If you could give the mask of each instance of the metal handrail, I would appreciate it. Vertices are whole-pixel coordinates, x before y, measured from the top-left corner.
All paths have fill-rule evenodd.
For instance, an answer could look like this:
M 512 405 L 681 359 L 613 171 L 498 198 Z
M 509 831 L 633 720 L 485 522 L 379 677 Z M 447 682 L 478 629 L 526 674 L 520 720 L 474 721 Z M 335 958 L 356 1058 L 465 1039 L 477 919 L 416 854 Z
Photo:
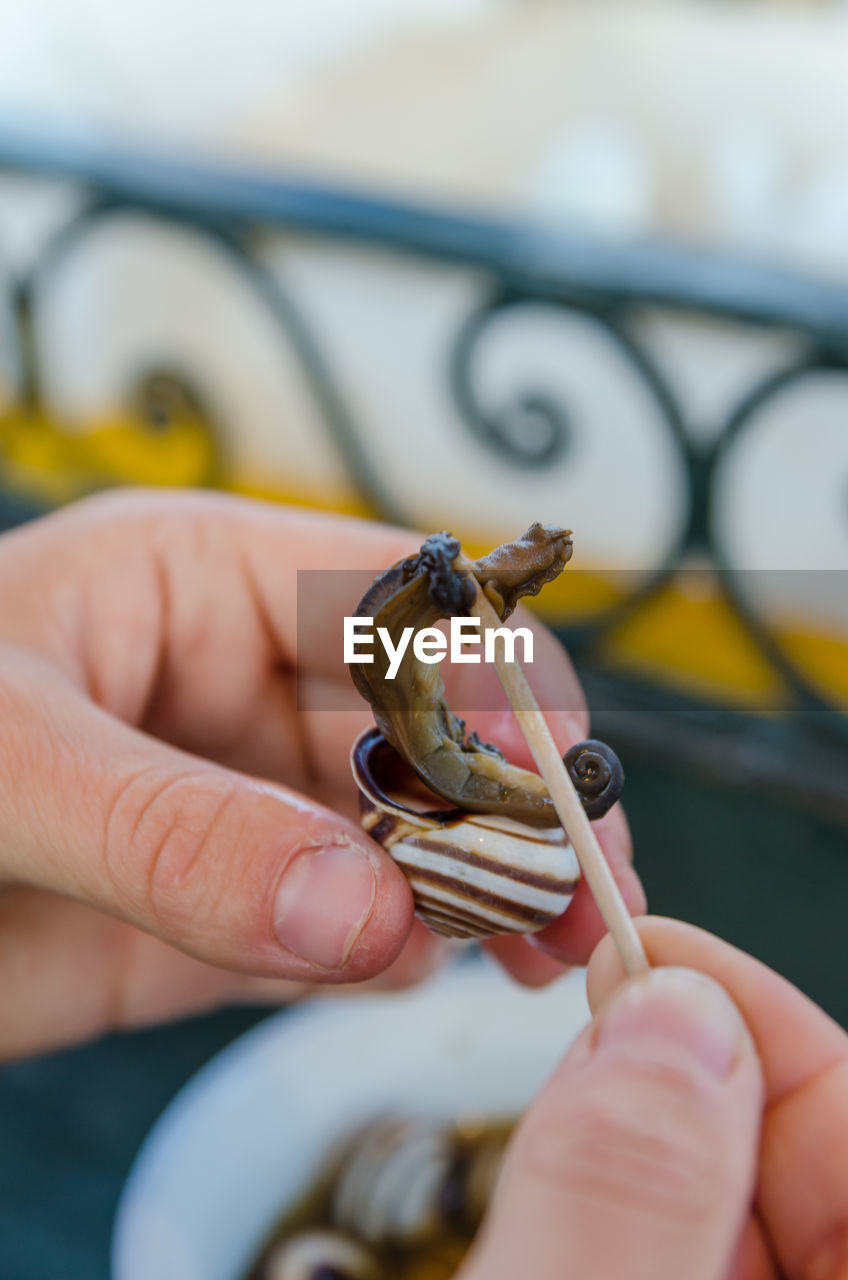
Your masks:
M 455 337 L 447 373 L 460 420 L 485 443 L 525 468 L 546 466 L 559 448 L 563 417 L 554 398 L 542 388 L 523 398 L 549 430 L 533 448 L 478 403 L 470 370 L 475 344 L 504 309 L 540 302 L 585 315 L 604 328 L 646 383 L 686 468 L 690 515 L 669 555 L 633 596 L 587 629 L 567 633 L 588 678 L 603 690 L 608 732 L 661 755 L 666 742 L 668 761 L 710 753 L 718 770 L 727 759 L 728 732 L 745 738 L 748 779 L 813 801 L 848 822 L 848 802 L 841 785 L 848 748 L 848 715 L 828 702 L 778 644 L 753 608 L 709 518 L 716 471 L 763 402 L 817 369 L 848 371 L 848 289 L 762 262 L 650 240 L 625 243 L 511 216 L 496 217 L 293 177 L 264 174 L 135 150 L 80 132 L 0 128 L 0 170 L 68 181 L 80 191 L 79 208 L 51 239 L 38 263 L 15 286 L 26 394 L 38 396 L 38 341 L 32 329 L 33 300 L 45 275 L 80 241 L 117 212 L 139 211 L 192 228 L 211 241 L 242 271 L 292 345 L 354 482 L 373 508 L 386 518 L 403 523 L 405 514 L 388 491 L 316 334 L 292 295 L 255 254 L 255 232 L 271 227 L 477 270 L 486 287 L 485 296 Z M 656 704 L 640 682 L 614 677 L 596 664 L 596 641 L 655 592 L 692 548 L 709 552 L 726 597 L 763 655 L 787 682 L 794 700 L 779 728 L 734 710 L 704 734 L 686 715 L 702 706 L 694 698 L 677 697 L 667 709 L 664 734 L 634 729 L 632 709 Z M 790 332 L 802 340 L 787 366 L 751 388 L 731 412 L 713 444 L 697 446 L 686 429 L 686 412 L 654 361 L 627 327 L 631 313 L 648 306 Z M 787 751 L 787 723 L 794 743 L 807 743 L 807 751 Z

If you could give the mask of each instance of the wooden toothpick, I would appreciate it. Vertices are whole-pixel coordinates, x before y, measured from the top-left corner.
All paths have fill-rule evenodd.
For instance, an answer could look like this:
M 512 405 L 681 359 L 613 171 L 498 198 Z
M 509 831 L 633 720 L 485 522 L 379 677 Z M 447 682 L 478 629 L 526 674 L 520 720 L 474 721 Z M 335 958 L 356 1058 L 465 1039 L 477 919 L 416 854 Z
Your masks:
M 627 973 L 631 975 L 646 971 L 649 965 L 642 943 L 548 726 L 528 681 L 518 661 L 507 662 L 502 643 L 495 643 L 495 664 L 499 678 L 542 777 L 546 784 L 556 811 L 575 851 L 580 866 Z M 476 600 L 469 611 L 479 618 L 484 629 L 502 627 L 500 618 L 473 575 L 472 566 L 463 555 L 455 561 L 456 568 L 467 569 L 476 588 Z

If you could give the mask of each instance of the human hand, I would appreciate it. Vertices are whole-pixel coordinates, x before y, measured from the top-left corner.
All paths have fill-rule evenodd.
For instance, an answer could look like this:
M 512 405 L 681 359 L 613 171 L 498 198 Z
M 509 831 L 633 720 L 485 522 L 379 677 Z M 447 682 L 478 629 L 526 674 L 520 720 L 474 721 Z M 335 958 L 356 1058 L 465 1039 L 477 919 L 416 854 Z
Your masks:
M 481 1236 L 458 1280 L 505 1280 L 522 1274 L 541 1280 L 578 1276 L 583 1280 L 778 1280 L 844 1280 L 848 1275 L 848 1035 L 787 981 L 750 957 L 702 931 L 675 921 L 647 918 L 638 925 L 652 964 L 665 967 L 628 982 L 608 937 L 595 952 L 588 970 L 588 989 L 595 1020 L 573 1046 L 520 1125 Z
M 0 1056 L 25 1052 L 239 998 L 279 1000 L 327 983 L 410 981 L 433 963 L 436 941 L 413 917 L 408 883 L 390 858 L 342 813 L 355 797 L 347 761 L 351 741 L 371 716 L 321 643 L 299 655 L 302 709 L 297 710 L 295 582 L 298 569 L 378 569 L 418 548 L 419 538 L 400 530 L 211 494 L 159 494 L 122 491 L 85 502 L 0 537 Z M 549 943 L 561 959 L 584 959 L 604 930 L 583 886 L 569 911 L 569 927 L 551 926 Z M 606 820 L 608 854 L 632 904 L 642 905 L 622 818 L 613 811 Z M 520 939 L 506 942 L 504 959 L 520 977 L 543 982 L 561 965 Z M 517 760 L 528 755 L 513 720 L 482 715 L 480 726 Z M 579 693 L 566 657 L 547 635 L 546 677 Z M 312 709 L 333 679 L 343 680 L 351 711 Z M 563 715 L 555 725 L 564 748 L 587 731 Z M 340 619 L 352 602 L 327 600 Z

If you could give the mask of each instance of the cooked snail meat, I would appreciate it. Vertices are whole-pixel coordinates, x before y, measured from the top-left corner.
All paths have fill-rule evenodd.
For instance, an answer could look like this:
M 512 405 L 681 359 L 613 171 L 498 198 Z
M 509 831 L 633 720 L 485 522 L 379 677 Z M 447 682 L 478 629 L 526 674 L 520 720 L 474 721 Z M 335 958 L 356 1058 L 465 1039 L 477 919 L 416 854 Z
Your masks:
M 507 818 L 534 827 L 558 827 L 560 822 L 544 783 L 538 774 L 511 764 L 496 747 L 481 742 L 449 708 L 438 663 L 422 663 L 408 644 L 393 679 L 387 679 L 389 656 L 376 645 L 372 662 L 352 662 L 349 670 L 359 692 L 371 704 L 378 729 L 430 790 L 463 811 Z M 429 628 L 442 618 L 466 614 L 479 584 L 502 621 L 509 617 L 521 597 L 538 593 L 544 584 L 557 578 L 573 553 L 570 530 L 534 523 L 522 537 L 471 563 L 469 571 L 453 567 L 460 552 L 460 542 L 445 531 L 426 539 L 418 554 L 399 561 L 376 579 L 356 608 L 356 616 L 372 618 L 375 626 L 386 628 L 396 652 L 404 627 Z M 571 775 L 593 818 L 606 811 L 619 796 L 623 777 L 620 767 L 608 770 L 606 789 L 597 787 L 598 771 L 584 762 Z

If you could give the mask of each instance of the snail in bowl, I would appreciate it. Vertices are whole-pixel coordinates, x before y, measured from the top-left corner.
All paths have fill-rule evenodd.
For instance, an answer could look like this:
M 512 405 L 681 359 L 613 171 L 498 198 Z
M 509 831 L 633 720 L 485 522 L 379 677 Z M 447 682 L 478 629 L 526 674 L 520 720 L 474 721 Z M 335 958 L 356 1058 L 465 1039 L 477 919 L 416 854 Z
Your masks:
M 514 1119 L 452 1121 L 417 1111 L 377 1114 L 330 1149 L 313 1185 L 277 1225 L 245 1280 L 447 1280 L 454 1275 L 485 1214 L 498 1179 Z
M 357 1240 L 327 1229 L 318 1229 L 303 1232 L 277 1245 L 265 1262 L 262 1271 L 262 1280 L 381 1280 L 383 1272 L 374 1256 Z
M 566 910 L 580 874 L 576 860 L 542 777 L 509 762 L 497 747 L 481 741 L 449 707 L 438 664 L 421 660 L 414 647 L 400 644 L 411 628 L 431 628 L 440 619 L 465 615 L 480 589 L 503 622 L 523 595 L 534 595 L 561 572 L 573 552 L 570 531 L 536 523 L 518 541 L 503 545 L 475 562 L 462 561 L 459 541 L 446 532 L 428 537 L 418 554 L 396 563 L 374 581 L 355 612 L 384 628 L 394 653 L 403 652 L 391 676 L 387 652 L 349 663 L 355 687 L 371 704 L 377 726 L 355 742 L 350 762 L 359 791 L 363 826 L 391 852 L 410 880 L 418 912 L 435 931 L 463 937 L 539 930 Z M 622 767 L 609 746 L 593 741 L 574 746 L 563 760 L 589 818 L 601 817 L 619 797 L 623 783 Z

